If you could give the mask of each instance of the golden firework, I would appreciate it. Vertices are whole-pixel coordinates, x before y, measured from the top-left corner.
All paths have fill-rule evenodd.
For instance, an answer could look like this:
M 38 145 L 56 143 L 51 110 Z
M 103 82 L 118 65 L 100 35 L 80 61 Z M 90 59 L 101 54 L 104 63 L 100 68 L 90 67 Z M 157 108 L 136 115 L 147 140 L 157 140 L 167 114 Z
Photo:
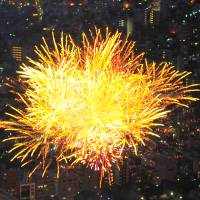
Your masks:
M 53 43 L 54 47 L 50 49 L 45 40 L 41 46 L 34 49 L 39 58 L 36 60 L 28 59 L 29 65 L 23 65 L 18 73 L 20 78 L 20 84 L 24 87 L 24 92 L 15 92 L 18 96 L 18 100 L 23 104 L 23 108 L 12 107 L 13 112 L 7 113 L 11 120 L 1 122 L 1 126 L 7 130 L 16 132 L 17 135 L 5 140 L 15 141 L 14 147 L 9 152 L 17 152 L 11 160 L 20 159 L 23 166 L 31 163 L 35 165 L 30 176 L 38 169 L 43 168 L 43 176 L 55 159 L 57 166 L 57 171 L 59 176 L 60 167 L 64 165 L 86 164 L 90 168 L 101 172 L 101 180 L 105 173 L 110 173 L 113 165 L 117 166 L 124 156 L 127 148 L 137 154 L 138 147 L 145 144 L 150 135 L 159 136 L 153 132 L 153 127 L 165 125 L 158 120 L 165 118 L 170 111 L 169 105 L 187 106 L 187 101 L 193 101 L 198 100 L 190 96 L 190 91 L 196 91 L 196 84 L 184 86 L 183 79 L 191 73 L 187 72 L 178 72 L 171 64 L 163 63 L 158 65 L 154 63 L 148 64 L 143 57 L 144 54 L 136 55 L 134 51 L 134 41 L 122 40 L 119 32 L 112 34 L 107 30 L 104 38 L 99 29 L 94 32 L 88 39 L 84 33 L 82 47 L 78 47 L 70 36 L 61 35 L 61 42 L 56 42 L 53 33 Z

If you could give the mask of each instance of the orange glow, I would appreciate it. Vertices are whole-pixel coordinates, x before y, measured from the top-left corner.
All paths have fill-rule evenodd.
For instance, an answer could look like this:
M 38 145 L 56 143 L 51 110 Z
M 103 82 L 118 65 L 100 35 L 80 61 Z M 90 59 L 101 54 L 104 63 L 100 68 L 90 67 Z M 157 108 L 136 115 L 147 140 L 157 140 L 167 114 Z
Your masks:
M 73 6 L 76 4 L 72 2 L 68 5 Z
M 65 2 L 65 6 L 74 6 L 77 5 L 73 2 Z
M 32 13 L 33 18 L 34 17 L 38 16 L 38 13 Z
M 129 3 L 125 2 L 123 5 L 124 8 L 127 9 L 129 8 Z
M 196 3 L 196 0 L 191 0 L 190 3 L 192 4 Z

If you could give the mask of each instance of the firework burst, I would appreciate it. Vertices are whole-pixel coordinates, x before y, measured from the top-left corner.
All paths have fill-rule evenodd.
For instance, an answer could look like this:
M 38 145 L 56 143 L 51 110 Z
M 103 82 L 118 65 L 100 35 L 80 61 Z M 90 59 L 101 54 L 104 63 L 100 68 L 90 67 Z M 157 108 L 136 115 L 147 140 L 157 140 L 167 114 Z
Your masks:
M 12 107 L 13 112 L 8 113 L 10 120 L 1 122 L 1 127 L 8 131 L 16 131 L 16 135 L 5 140 L 15 141 L 14 145 L 10 152 L 16 152 L 12 160 L 19 159 L 24 167 L 29 164 L 35 165 L 30 176 L 38 169 L 43 169 L 43 175 L 46 173 L 52 162 L 56 160 L 58 176 L 61 166 L 81 164 L 85 164 L 91 168 L 101 172 L 101 180 L 105 173 L 110 173 L 113 165 L 118 166 L 128 149 L 136 154 L 139 146 L 144 145 L 151 135 L 159 137 L 152 129 L 157 126 L 164 126 L 158 120 L 166 118 L 169 111 L 169 105 L 187 106 L 187 102 L 198 100 L 188 95 L 192 91 L 196 91 L 196 84 L 184 86 L 183 79 L 191 73 L 177 71 L 171 64 L 163 63 L 158 65 L 154 63 L 150 64 L 143 58 L 144 54 L 136 55 L 134 51 L 134 41 L 122 40 L 120 33 L 111 34 L 108 30 L 103 38 L 99 29 L 88 38 L 84 33 L 82 47 L 78 47 L 70 36 L 61 35 L 61 42 L 56 42 L 53 34 L 53 49 L 49 47 L 44 38 L 41 46 L 34 49 L 38 56 L 37 60 L 28 59 L 30 65 L 23 65 L 18 73 L 20 78 L 20 83 L 24 89 L 22 93 L 15 92 L 18 96 L 18 100 L 23 104 L 23 108 Z

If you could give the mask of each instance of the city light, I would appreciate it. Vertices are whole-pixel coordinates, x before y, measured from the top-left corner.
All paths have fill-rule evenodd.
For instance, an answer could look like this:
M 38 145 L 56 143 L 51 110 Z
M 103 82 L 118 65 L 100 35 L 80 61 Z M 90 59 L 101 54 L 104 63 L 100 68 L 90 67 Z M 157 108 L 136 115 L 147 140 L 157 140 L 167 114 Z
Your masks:
M 137 154 L 139 147 L 145 145 L 150 140 L 150 136 L 161 137 L 154 131 L 154 127 L 165 126 L 159 119 L 165 119 L 171 110 L 169 106 L 172 105 L 188 107 L 188 102 L 198 100 L 190 96 L 190 92 L 198 91 L 196 84 L 190 85 L 184 85 L 183 80 L 191 73 L 178 71 L 168 63 L 148 63 L 144 58 L 144 54 L 135 55 L 134 50 L 135 43 L 127 39 L 123 41 L 120 32 L 113 34 L 107 29 L 105 36 L 97 28 L 95 33 L 91 32 L 90 38 L 82 34 L 82 47 L 77 46 L 70 36 L 61 35 L 60 43 L 56 41 L 53 33 L 53 42 L 54 48 L 50 49 L 45 40 L 43 44 L 35 49 L 39 59 L 35 60 L 29 59 L 29 65 L 22 65 L 18 72 L 20 84 L 25 92 L 17 92 L 16 85 L 12 85 L 12 90 L 18 96 L 18 100 L 23 106 L 19 108 L 11 107 L 14 112 L 7 113 L 11 120 L 1 122 L 1 127 L 8 131 L 18 132 L 16 136 L 12 136 L 4 141 L 16 141 L 10 152 L 16 152 L 11 160 L 20 159 L 22 167 L 30 164 L 35 165 L 29 176 L 39 169 L 43 169 L 43 177 L 53 162 L 57 162 L 57 176 L 59 176 L 60 168 L 64 166 L 75 166 L 79 164 L 84 164 L 96 171 L 100 171 L 100 183 L 106 173 L 110 174 L 113 166 L 119 167 L 119 163 L 127 156 L 127 150 Z

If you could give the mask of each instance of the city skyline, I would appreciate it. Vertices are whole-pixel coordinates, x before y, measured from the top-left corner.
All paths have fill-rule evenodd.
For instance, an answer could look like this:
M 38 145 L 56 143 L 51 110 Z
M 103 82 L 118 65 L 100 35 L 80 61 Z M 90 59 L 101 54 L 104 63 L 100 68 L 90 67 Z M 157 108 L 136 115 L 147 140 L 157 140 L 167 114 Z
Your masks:
M 125 1 L 120 0 L 29 0 L 0 0 L 0 11 L 1 15 L 0 24 L 0 101 L 1 119 L 6 117 L 2 114 L 8 110 L 8 104 L 13 103 L 14 96 L 8 92 L 7 87 L 3 86 L 7 77 L 16 78 L 16 72 L 21 64 L 26 61 L 26 57 L 34 57 L 34 46 L 40 44 L 44 35 L 49 41 L 53 30 L 58 39 L 62 31 L 73 36 L 77 44 L 81 46 L 81 32 L 86 32 L 90 29 L 94 30 L 95 26 L 104 30 L 108 26 L 113 33 L 118 29 L 125 36 L 130 33 L 130 39 L 136 42 L 136 53 L 145 52 L 145 57 L 150 61 L 161 62 L 166 61 L 175 65 L 179 71 L 186 70 L 192 72 L 191 78 L 186 80 L 186 83 L 199 83 L 200 77 L 200 2 L 193 0 L 129 0 Z M 42 179 L 37 175 L 30 180 L 25 178 L 29 170 L 28 168 L 24 171 L 18 168 L 18 163 L 9 163 L 7 155 L 8 148 L 6 144 L 1 145 L 1 171 L 0 188 L 11 194 L 19 200 L 21 195 L 27 195 L 27 192 L 19 192 L 31 185 L 34 191 L 33 200 L 52 199 L 75 200 L 91 198 L 112 200 L 121 199 L 129 200 L 131 196 L 136 199 L 181 199 L 192 200 L 199 199 L 200 171 L 200 155 L 199 151 L 200 145 L 200 130 L 199 126 L 200 118 L 199 111 L 200 107 L 199 103 L 193 103 L 190 111 L 185 109 L 177 110 L 170 117 L 168 122 L 171 126 L 171 130 L 159 130 L 166 133 L 160 140 L 156 140 L 149 145 L 153 152 L 147 149 L 140 149 L 144 157 L 133 157 L 123 165 L 121 171 L 113 170 L 113 188 L 109 186 L 106 179 L 101 190 L 98 184 L 98 175 L 85 168 L 80 168 L 77 172 L 70 168 L 68 175 L 64 171 L 61 179 L 57 180 L 53 168 L 49 173 L 49 178 Z M 6 137 L 6 133 L 1 135 L 2 139 Z M 199 98 L 199 92 L 194 95 Z

